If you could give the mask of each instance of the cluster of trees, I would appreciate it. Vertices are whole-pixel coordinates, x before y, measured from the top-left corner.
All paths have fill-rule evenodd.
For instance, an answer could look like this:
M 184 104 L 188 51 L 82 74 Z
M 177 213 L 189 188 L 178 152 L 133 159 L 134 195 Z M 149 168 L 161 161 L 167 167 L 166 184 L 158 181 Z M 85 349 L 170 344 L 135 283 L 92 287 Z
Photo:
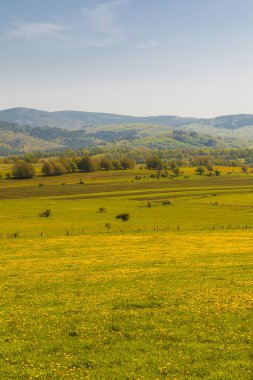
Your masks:
M 65 158 L 45 160 L 43 164 L 42 169 L 43 174 L 48 175 L 54 175 L 73 172 L 77 171 L 88 172 L 92 172 L 100 170 L 124 170 L 134 168 L 135 164 L 133 160 L 127 158 L 123 158 L 120 160 L 110 160 L 105 158 L 99 159 L 92 158 L 91 156 L 85 155 L 85 156 L 72 159 Z
M 211 166 L 213 165 L 207 164 L 206 167 L 200 166 L 197 167 L 195 171 L 195 173 L 199 175 L 204 175 L 207 171 L 207 175 L 210 176 L 218 176 L 220 175 L 220 171 L 217 169 L 213 170 L 215 169 Z
M 58 175 L 66 173 L 71 173 L 76 171 L 77 170 L 77 166 L 75 162 L 70 160 L 64 159 L 50 159 L 52 160 L 48 160 L 44 161 L 42 168 L 42 173 L 48 176 L 53 175 Z
M 91 172 L 99 170 L 124 170 L 134 168 L 136 162 L 126 157 L 119 160 L 110 160 L 106 158 L 96 159 L 87 155 L 80 157 L 72 158 L 68 157 L 62 158 L 58 158 L 43 160 L 42 173 L 47 176 L 64 174 L 65 173 L 72 173 L 77 171 L 86 172 Z M 12 167 L 12 177 L 19 179 L 33 178 L 35 175 L 35 168 L 33 164 L 24 160 L 16 160 Z M 10 177 L 10 174 L 7 176 Z M 1 180 L 1 174 L 0 177 Z

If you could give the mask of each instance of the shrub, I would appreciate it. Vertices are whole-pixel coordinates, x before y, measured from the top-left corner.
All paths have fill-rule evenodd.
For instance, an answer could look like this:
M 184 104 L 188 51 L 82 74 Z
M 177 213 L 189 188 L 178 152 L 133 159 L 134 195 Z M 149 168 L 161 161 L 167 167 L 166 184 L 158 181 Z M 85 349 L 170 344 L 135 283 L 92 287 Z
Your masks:
M 111 224 L 110 223 L 106 223 L 105 226 L 105 227 L 107 230 L 107 232 L 109 232 L 111 227 Z
M 118 215 L 117 214 L 116 219 L 121 219 L 123 221 L 128 221 L 130 217 L 129 213 L 123 213 Z
M 51 214 L 51 210 L 46 210 L 44 211 L 40 213 L 39 212 L 39 217 L 49 217 Z
M 172 171 L 176 176 L 179 176 L 181 174 L 180 169 L 176 167 L 177 168 L 173 168 Z

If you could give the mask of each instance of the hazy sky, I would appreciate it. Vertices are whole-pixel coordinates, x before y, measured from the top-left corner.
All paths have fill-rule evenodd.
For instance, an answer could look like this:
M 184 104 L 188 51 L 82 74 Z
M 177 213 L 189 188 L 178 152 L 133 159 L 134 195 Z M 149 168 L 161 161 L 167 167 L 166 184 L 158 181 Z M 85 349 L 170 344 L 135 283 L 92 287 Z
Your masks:
M 0 109 L 22 106 L 50 110 L 61 110 L 66 109 L 141 115 L 176 114 L 184 116 L 211 116 L 234 113 L 253 113 L 253 0 L 85 0 L 0 0 Z

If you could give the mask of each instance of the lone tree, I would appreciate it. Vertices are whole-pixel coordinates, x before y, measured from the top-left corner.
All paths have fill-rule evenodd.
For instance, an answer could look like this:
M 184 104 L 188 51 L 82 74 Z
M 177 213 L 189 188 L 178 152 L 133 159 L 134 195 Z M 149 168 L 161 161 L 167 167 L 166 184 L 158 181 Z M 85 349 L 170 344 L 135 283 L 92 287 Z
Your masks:
M 199 166 L 195 171 L 195 173 L 199 175 L 203 175 L 205 172 L 205 168 L 201 166 Z
M 35 170 L 32 164 L 25 162 L 27 161 L 22 160 L 18 160 L 13 166 L 12 171 L 13 178 L 14 177 L 18 179 L 22 179 L 33 178 L 35 175 Z
M 244 164 L 241 166 L 241 169 L 243 173 L 247 173 L 248 171 L 248 166 Z
M 159 157 L 155 156 L 151 156 L 146 159 L 146 167 L 149 169 L 154 169 L 159 171 L 163 169 L 164 165 L 162 161 Z

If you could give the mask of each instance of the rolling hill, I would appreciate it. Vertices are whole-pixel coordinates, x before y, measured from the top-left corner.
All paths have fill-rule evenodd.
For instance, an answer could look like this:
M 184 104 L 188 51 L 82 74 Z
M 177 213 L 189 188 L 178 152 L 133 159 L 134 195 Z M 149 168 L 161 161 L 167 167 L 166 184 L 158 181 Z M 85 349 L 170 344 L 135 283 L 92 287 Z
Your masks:
M 211 119 L 184 118 L 175 116 L 161 116 L 139 117 L 110 114 L 70 111 L 49 112 L 24 108 L 16 108 L 0 111 L 0 155 L 18 154 L 30 151 L 36 151 L 61 150 L 69 148 L 77 149 L 84 147 L 98 146 L 139 148 L 160 149 L 198 148 L 207 147 L 212 148 L 243 147 L 253 147 L 253 115 L 238 115 L 222 116 Z
M 50 112 L 26 108 L 14 108 L 0 111 L 0 121 L 4 121 L 21 125 L 42 126 L 56 127 L 66 129 L 74 130 L 89 126 L 117 125 L 118 124 L 149 124 L 174 127 L 178 127 L 196 125 L 211 126 L 216 128 L 234 130 L 249 126 L 253 126 L 253 115 L 247 114 L 221 116 L 214 118 L 200 118 L 182 117 L 170 115 L 139 117 L 106 113 L 101 113 L 74 111 L 62 111 Z

